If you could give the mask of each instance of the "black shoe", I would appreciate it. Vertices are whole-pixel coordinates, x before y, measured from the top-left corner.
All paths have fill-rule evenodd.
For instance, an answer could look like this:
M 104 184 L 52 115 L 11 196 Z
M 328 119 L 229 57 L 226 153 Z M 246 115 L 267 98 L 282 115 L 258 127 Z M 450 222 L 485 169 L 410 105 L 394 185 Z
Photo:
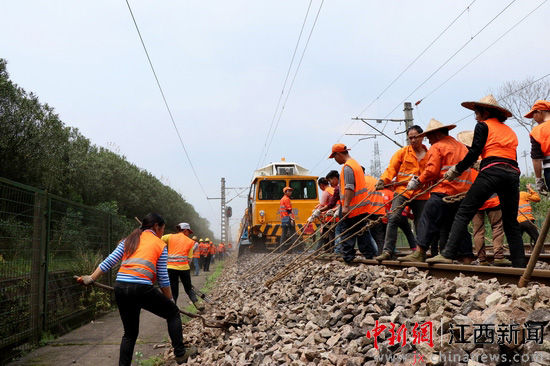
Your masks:
M 175 358 L 175 362 L 176 360 L 177 364 L 182 364 L 186 362 L 187 362 L 188 358 L 197 354 L 198 353 L 198 349 L 196 347 L 192 346 L 191 346 L 187 348 L 185 352 L 182 356 L 176 356 Z

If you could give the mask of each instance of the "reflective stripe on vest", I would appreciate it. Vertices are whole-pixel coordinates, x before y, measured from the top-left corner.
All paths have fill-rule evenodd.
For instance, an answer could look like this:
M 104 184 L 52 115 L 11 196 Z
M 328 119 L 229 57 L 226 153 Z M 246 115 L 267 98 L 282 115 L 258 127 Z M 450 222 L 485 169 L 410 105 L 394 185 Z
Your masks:
M 129 257 L 123 257 L 123 258 L 119 272 L 155 282 L 156 276 L 156 264 L 165 247 L 165 243 L 150 231 L 145 231 L 140 235 L 139 242 L 136 251 Z
M 340 177 L 340 186 L 343 191 L 341 195 L 343 198 L 345 195 L 345 186 L 344 171 L 346 166 L 349 166 L 353 171 L 354 175 L 355 193 L 349 204 L 350 210 L 347 217 L 353 217 L 368 212 L 368 205 L 371 203 L 368 200 L 368 192 L 363 171 L 359 163 L 352 158 L 349 158 L 345 164 L 343 165 Z
M 178 233 L 170 235 L 168 242 L 168 258 L 167 263 L 168 267 L 173 267 L 184 266 L 189 264 L 189 252 L 193 249 L 195 242 L 184 234 L 182 233 Z
M 517 157 L 516 151 L 518 144 L 517 135 L 510 127 L 494 118 L 491 118 L 483 122 L 488 126 L 488 133 L 487 140 L 481 154 L 482 159 L 494 156 L 495 157 L 500 157 L 516 161 Z

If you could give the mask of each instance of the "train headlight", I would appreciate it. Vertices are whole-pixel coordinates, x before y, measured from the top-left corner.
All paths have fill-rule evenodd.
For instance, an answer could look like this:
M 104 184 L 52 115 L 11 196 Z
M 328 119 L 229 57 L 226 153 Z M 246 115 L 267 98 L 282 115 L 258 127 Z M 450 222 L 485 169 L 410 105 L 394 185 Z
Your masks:
M 265 223 L 265 212 L 264 210 L 260 210 L 259 213 L 259 220 L 261 224 Z
M 265 216 L 265 211 L 264 210 L 260 210 L 259 213 L 260 216 L 263 217 Z

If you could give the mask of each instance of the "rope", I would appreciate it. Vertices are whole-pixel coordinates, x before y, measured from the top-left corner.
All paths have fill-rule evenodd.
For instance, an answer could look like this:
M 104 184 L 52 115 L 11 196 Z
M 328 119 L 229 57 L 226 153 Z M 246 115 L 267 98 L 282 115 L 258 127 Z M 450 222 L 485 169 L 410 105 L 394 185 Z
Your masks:
M 462 201 L 465 197 L 467 193 L 467 191 L 463 192 L 462 192 L 455 195 L 449 196 L 444 197 L 442 200 L 446 203 L 454 203 Z
M 295 265 L 296 259 L 289 264 L 265 283 L 265 287 L 270 287 L 275 282 L 283 278 L 294 270 L 306 264 L 308 259 L 312 260 L 315 259 L 323 253 L 317 253 L 326 246 L 354 228 L 365 220 L 374 213 L 371 213 L 346 230 L 324 245 L 306 257 L 304 262 Z M 398 210 L 402 210 L 407 205 L 418 197 L 426 193 L 444 181 L 445 177 L 441 179 L 421 192 L 408 199 L 385 215 L 386 216 L 394 213 Z M 355 235 L 360 235 L 371 227 L 382 221 L 382 217 L 377 218 L 379 219 L 372 220 L 363 228 Z M 405 191 L 393 198 L 395 199 L 405 193 Z

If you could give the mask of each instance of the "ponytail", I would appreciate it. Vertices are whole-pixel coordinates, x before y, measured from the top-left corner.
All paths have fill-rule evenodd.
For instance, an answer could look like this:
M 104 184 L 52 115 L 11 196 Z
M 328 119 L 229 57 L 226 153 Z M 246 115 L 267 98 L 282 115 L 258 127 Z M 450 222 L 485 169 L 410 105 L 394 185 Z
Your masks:
M 159 215 L 155 213 L 149 213 L 142 219 L 141 223 L 142 223 L 141 227 L 136 229 L 129 235 L 125 238 L 124 249 L 124 257 L 128 258 L 130 256 L 136 251 L 139 245 L 141 233 L 146 230 L 151 229 L 156 223 L 160 227 L 165 225 L 164 219 Z

